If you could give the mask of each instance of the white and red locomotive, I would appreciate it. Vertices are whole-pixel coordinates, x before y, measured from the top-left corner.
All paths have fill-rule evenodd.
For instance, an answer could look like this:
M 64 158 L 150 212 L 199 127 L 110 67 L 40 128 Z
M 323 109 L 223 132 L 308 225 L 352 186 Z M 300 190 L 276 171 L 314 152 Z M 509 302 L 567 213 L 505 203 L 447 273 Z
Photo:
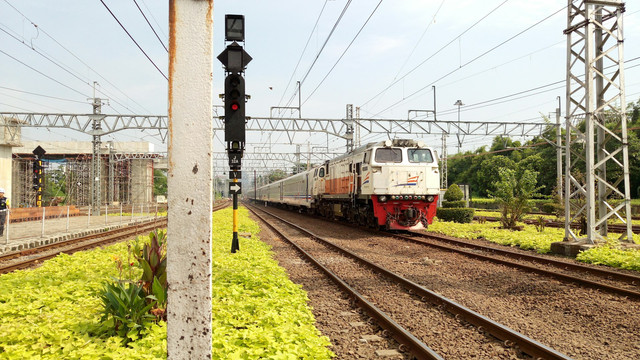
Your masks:
M 248 196 L 257 201 L 274 204 L 284 204 L 328 217 L 341 217 L 358 224 L 395 230 L 423 229 L 429 225 L 435 215 L 440 181 L 438 164 L 435 152 L 420 141 L 398 139 L 368 144 L 327 162 L 322 165 L 281 180 L 248 191 Z

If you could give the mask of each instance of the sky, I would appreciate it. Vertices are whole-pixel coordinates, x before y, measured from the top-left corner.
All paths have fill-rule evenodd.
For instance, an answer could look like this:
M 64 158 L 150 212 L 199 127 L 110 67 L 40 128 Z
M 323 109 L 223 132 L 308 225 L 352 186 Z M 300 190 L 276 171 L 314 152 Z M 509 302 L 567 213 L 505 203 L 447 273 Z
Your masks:
M 273 106 L 297 106 L 296 81 L 302 81 L 302 114 L 304 118 L 340 119 L 345 117 L 346 103 L 360 108 L 361 118 L 406 119 L 411 109 L 431 110 L 435 107 L 432 86 L 436 87 L 436 105 L 439 120 L 458 120 L 458 107 L 453 104 L 461 99 L 460 119 L 470 121 L 541 122 L 541 117 L 554 113 L 560 96 L 562 114 L 565 110 L 566 37 L 563 33 L 567 23 L 567 0 L 378 0 L 362 1 L 336 0 L 215 0 L 214 5 L 214 56 L 224 51 L 224 14 L 241 14 L 245 16 L 245 50 L 254 58 L 245 71 L 248 116 L 268 117 Z M 0 112 L 23 112 L 89 114 L 96 81 L 96 96 L 107 100 L 101 112 L 110 114 L 167 115 L 167 92 L 168 0 L 58 0 L 0 0 Z M 285 133 L 249 132 L 247 136 L 247 152 L 293 153 L 298 143 L 301 151 L 344 153 L 346 140 L 321 134 L 298 133 L 290 140 Z M 640 99 L 640 2 L 628 1 L 624 18 L 624 54 L 627 103 Z M 23 130 L 23 139 L 35 141 L 91 141 L 91 136 L 76 131 L 40 128 Z M 102 141 L 150 141 L 158 152 L 166 151 L 166 145 L 156 134 L 137 131 L 120 131 L 103 137 Z M 223 93 L 224 71 L 218 60 L 213 59 L 213 106 L 223 105 L 217 95 Z M 466 138 L 460 150 L 472 150 L 491 143 L 492 138 L 472 136 Z M 440 152 L 441 135 L 428 135 L 421 138 Z M 213 151 L 224 152 L 223 133 L 215 133 Z M 450 155 L 458 151 L 456 136 L 451 134 L 446 141 Z M 364 134 L 361 143 L 386 139 L 387 134 Z M 145 52 L 140 50 L 110 13 L 107 6 Z M 279 162 L 268 166 L 291 168 L 291 164 Z M 297 111 L 273 115 L 296 117 Z

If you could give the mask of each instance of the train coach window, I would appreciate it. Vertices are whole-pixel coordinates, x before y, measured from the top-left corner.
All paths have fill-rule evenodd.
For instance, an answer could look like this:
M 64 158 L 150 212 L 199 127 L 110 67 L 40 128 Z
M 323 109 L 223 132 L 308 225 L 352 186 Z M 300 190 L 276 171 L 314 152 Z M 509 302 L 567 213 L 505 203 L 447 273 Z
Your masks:
M 324 178 L 324 172 L 325 174 L 324 169 L 325 171 L 324 167 L 320 168 L 319 171 L 318 176 L 322 178 L 323 176 Z
M 429 163 L 433 162 L 433 158 L 430 150 L 426 149 L 408 149 L 408 153 L 409 161 L 413 163 Z
M 379 163 L 398 163 L 402 162 L 402 149 L 398 148 L 378 148 L 375 153 L 375 161 Z

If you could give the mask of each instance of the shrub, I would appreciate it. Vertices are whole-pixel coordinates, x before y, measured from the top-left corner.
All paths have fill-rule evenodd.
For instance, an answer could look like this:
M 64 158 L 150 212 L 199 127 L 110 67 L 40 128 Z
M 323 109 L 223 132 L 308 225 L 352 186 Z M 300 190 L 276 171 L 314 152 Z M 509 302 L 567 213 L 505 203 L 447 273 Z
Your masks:
M 451 221 L 459 223 L 470 223 L 473 219 L 475 209 L 469 208 L 438 208 L 436 214 L 439 219 L 445 221 Z
M 166 230 L 156 230 L 155 232 L 151 232 L 149 236 L 149 243 L 145 243 L 141 249 L 137 242 L 134 250 L 134 254 L 143 272 L 140 282 L 143 290 L 148 299 L 147 303 L 155 303 L 152 313 L 162 320 L 166 320 L 167 279 L 166 269 L 167 265 L 166 245 Z
M 442 207 L 445 208 L 464 208 L 465 206 L 465 202 L 464 200 L 460 200 L 458 201 L 447 201 L 442 203 Z
M 447 201 L 458 201 L 463 199 L 464 195 L 462 191 L 457 184 L 452 184 L 445 193 L 443 198 Z
M 101 297 L 104 307 L 104 311 L 101 321 L 107 321 L 112 320 L 114 332 L 124 339 L 125 344 L 138 338 L 141 330 L 156 318 L 148 312 L 152 308 L 153 304 L 147 304 L 142 286 L 131 282 L 115 280 L 115 282 L 106 284 L 104 291 Z

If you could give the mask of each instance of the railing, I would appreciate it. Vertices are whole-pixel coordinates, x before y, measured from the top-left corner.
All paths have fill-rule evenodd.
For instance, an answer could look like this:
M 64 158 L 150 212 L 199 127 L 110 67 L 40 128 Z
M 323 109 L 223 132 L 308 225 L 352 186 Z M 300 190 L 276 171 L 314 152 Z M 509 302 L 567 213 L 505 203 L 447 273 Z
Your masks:
M 104 205 L 100 209 L 100 215 L 92 215 L 90 206 L 66 206 L 31 208 L 20 208 L 1 210 L 5 215 L 4 233 L 0 238 L 0 243 L 9 244 L 24 242 L 26 239 L 43 238 L 47 236 L 79 232 L 84 230 L 104 228 L 123 225 L 148 220 L 153 218 L 166 216 L 167 204 L 147 203 L 137 204 Z

